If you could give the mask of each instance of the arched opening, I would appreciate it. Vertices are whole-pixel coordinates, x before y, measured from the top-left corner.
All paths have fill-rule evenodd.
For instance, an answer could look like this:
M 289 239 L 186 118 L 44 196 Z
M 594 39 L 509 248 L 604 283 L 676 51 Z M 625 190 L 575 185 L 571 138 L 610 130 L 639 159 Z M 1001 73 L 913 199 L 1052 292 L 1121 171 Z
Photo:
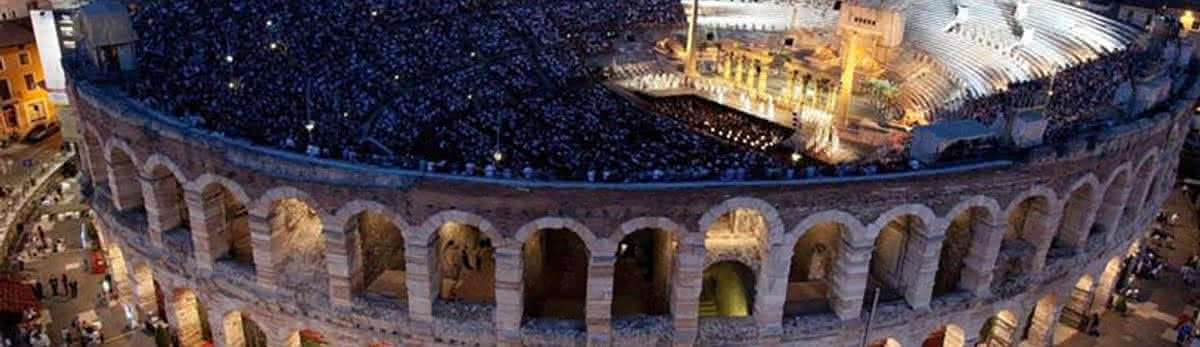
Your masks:
M 987 347 L 1008 347 L 1012 346 L 1012 340 L 1018 326 L 1017 316 L 1009 311 L 1001 311 L 989 318 L 981 328 L 980 335 L 980 342 L 976 346 Z
M 745 254 L 747 250 L 754 249 L 765 243 L 768 232 L 766 220 L 759 211 L 747 208 L 735 208 L 717 218 L 708 228 L 705 235 L 705 246 L 711 253 L 715 252 L 738 253 L 742 255 L 759 258 L 762 254 Z
M 1056 298 L 1052 295 L 1047 295 L 1038 301 L 1030 315 L 1023 336 L 1023 341 L 1030 343 L 1035 346 L 1047 345 L 1052 341 L 1056 318 Z
M 1084 323 L 1091 310 L 1094 280 L 1091 276 L 1085 274 L 1080 278 L 1072 289 L 1070 296 L 1059 317 L 1059 324 L 1064 327 L 1066 331 L 1077 330 L 1081 331 L 1085 330 Z
M 977 236 L 987 232 L 988 221 L 992 219 L 991 213 L 985 207 L 973 206 L 955 216 L 947 228 L 939 255 L 939 264 L 936 273 L 932 296 L 937 297 L 964 289 L 962 279 L 967 257 L 972 250 L 971 246 Z M 977 249 L 973 251 L 981 251 Z
M 1085 246 L 1088 235 L 1092 233 L 1093 225 L 1087 220 L 1091 217 L 1095 191 L 1093 185 L 1085 184 L 1072 191 L 1064 205 L 1059 226 L 1051 243 L 1051 247 L 1047 255 L 1050 259 L 1071 256 Z
M 1147 193 L 1151 190 L 1155 179 L 1151 179 L 1145 186 L 1139 186 L 1130 193 L 1126 201 L 1122 219 L 1121 225 L 1126 226 L 1132 224 L 1139 215 L 1143 206 L 1146 202 Z M 1142 162 L 1136 173 L 1133 177 L 1144 178 L 1151 178 L 1153 171 L 1152 159 Z
M 150 171 L 150 177 L 145 179 L 149 184 L 152 195 L 151 201 L 153 206 L 147 210 L 148 218 L 153 223 L 157 223 L 159 228 L 163 233 L 163 242 L 174 251 L 190 255 L 192 248 L 192 239 L 189 214 L 182 185 L 173 173 L 164 165 L 155 165 Z
M 883 338 L 885 339 L 874 340 L 870 345 L 870 347 L 902 347 L 902 344 L 898 341 L 892 338 Z
M 928 335 L 926 339 L 922 343 L 921 347 L 964 347 L 966 342 L 966 338 L 963 330 L 956 325 L 950 324 L 941 327 Z
M 407 290 L 405 272 L 405 242 L 401 231 L 388 215 L 373 211 L 364 211 L 350 218 L 345 227 L 347 234 L 357 235 L 357 247 L 350 247 L 351 251 L 360 253 L 349 255 L 353 281 L 352 285 L 355 290 L 370 294 L 403 300 L 407 299 Z
M 314 330 L 304 329 L 293 333 L 287 337 L 282 345 L 286 347 L 328 347 L 332 345 L 324 334 Z
M 624 237 L 618 245 L 616 257 L 613 286 L 612 317 L 643 315 L 657 316 L 669 313 L 670 292 L 672 283 L 671 279 L 673 271 L 675 248 L 672 234 L 662 229 L 640 229 Z
M 755 293 L 755 283 L 756 277 L 753 270 L 744 264 L 736 261 L 722 261 L 709 266 L 704 270 L 699 307 L 699 317 L 742 317 L 751 316 L 753 312 Z
M 1102 309 L 1111 304 L 1112 294 L 1117 287 L 1118 281 L 1122 271 L 1122 265 L 1121 257 L 1116 256 L 1110 259 L 1100 277 L 1095 294 L 1095 298 L 1093 299 L 1092 312 L 1097 313 Z
M 912 250 L 916 250 L 919 245 L 918 235 L 926 226 L 917 216 L 905 215 L 891 220 L 880 231 L 875 241 L 870 263 L 868 287 L 865 294 L 869 298 L 863 302 L 871 302 L 874 294 L 878 289 L 880 302 L 890 302 L 902 300 L 910 276 L 916 276 L 909 269 L 918 264 L 908 259 Z
M 286 198 L 275 202 L 270 211 L 269 222 L 271 233 L 273 258 L 277 273 L 278 286 L 294 290 L 297 294 L 312 295 L 319 293 L 328 293 L 327 287 L 328 283 L 325 259 L 325 248 L 320 217 L 306 202 L 292 198 Z
M 1114 230 L 1118 227 L 1121 220 L 1124 209 L 1122 198 L 1122 194 L 1128 194 L 1130 184 L 1128 170 L 1120 170 L 1108 185 L 1105 190 L 1102 200 L 1102 204 L 1096 216 L 1096 223 L 1091 230 L 1094 235 L 1101 232 L 1109 232 Z
M 226 344 L 227 347 L 267 347 L 267 339 L 264 331 L 248 316 L 238 311 L 234 311 L 227 314 L 224 318 L 224 328 Z
M 1051 205 L 1049 199 L 1044 196 L 1034 196 L 1025 199 L 1012 208 L 1008 216 L 1008 225 L 1002 240 L 1001 248 L 996 261 L 992 286 L 993 293 L 1003 296 L 1019 291 L 1023 286 L 1021 280 L 1024 276 L 1037 250 L 1038 240 L 1048 233 L 1048 217 Z
M 174 292 L 174 300 L 173 305 L 175 312 L 176 325 L 179 329 L 178 336 L 180 343 L 185 346 L 198 346 L 213 342 L 212 331 L 209 325 L 207 317 L 207 311 L 192 291 L 187 289 L 176 289 Z
M 130 155 L 120 148 L 113 148 L 110 153 L 110 160 L 108 164 L 109 181 L 110 191 L 113 195 L 114 207 L 120 211 L 131 211 L 137 209 L 143 208 L 143 194 L 141 188 L 141 184 L 138 178 L 138 169 Z
M 146 264 L 142 264 L 137 266 L 134 272 L 134 279 L 136 283 L 137 304 L 143 315 L 148 316 L 156 316 L 164 320 L 169 319 L 165 311 L 164 296 L 153 275 L 151 268 Z
M 213 182 L 202 188 L 203 221 L 197 221 L 204 224 L 205 229 L 208 233 L 210 251 L 216 266 L 227 267 L 231 269 L 235 269 L 244 274 L 254 274 L 253 245 L 249 223 L 249 212 L 246 205 L 246 201 L 241 201 L 235 194 L 222 184 Z
M 788 279 L 788 286 L 784 309 L 784 316 L 795 316 L 831 312 L 831 308 L 829 299 L 834 265 L 838 258 L 839 247 L 846 229 L 843 225 L 831 221 L 813 226 L 805 231 L 803 236 L 794 245 Z
M 430 274 L 435 281 L 431 284 L 438 300 L 435 300 L 435 313 L 450 304 L 465 305 L 478 305 L 493 306 L 495 302 L 495 272 L 494 249 L 492 241 L 476 226 L 454 222 L 448 222 L 439 228 L 432 242 L 430 255 L 436 257 L 429 262 L 433 264 Z M 485 316 L 474 317 L 480 320 L 491 320 L 490 312 Z
M 584 320 L 590 253 L 584 241 L 570 229 L 543 229 L 531 234 L 522 247 L 524 295 L 524 314 L 527 319 L 548 318 L 574 320 Z

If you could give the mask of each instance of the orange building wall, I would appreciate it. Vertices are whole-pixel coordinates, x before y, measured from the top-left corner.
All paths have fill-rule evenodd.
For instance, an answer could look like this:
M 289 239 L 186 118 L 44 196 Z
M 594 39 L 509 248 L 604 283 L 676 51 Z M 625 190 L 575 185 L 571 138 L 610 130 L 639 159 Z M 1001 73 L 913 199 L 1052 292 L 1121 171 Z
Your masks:
M 49 125 L 57 122 L 56 108 L 45 89 L 37 84 L 45 79 L 35 43 L 31 41 L 23 45 L 0 47 L 0 57 L 3 61 L 0 70 L 0 84 L 7 83 L 13 98 L 6 100 L 0 100 L 0 136 L 6 139 L 13 136 L 22 137 L 39 124 Z M 24 75 L 33 74 L 35 87 L 31 90 L 27 88 Z M 28 64 L 20 64 L 20 57 L 22 53 L 28 54 Z M 41 108 L 41 112 L 34 111 L 34 105 Z M 39 112 L 42 116 L 36 116 Z

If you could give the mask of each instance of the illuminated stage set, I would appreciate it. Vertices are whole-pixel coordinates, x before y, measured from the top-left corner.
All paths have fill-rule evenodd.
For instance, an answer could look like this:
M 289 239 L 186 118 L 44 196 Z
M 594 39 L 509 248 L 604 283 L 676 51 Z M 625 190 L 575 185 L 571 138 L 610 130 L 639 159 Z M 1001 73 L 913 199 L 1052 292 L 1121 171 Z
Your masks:
M 944 120 L 939 115 L 952 114 L 962 102 L 1006 91 L 1011 84 L 1052 76 L 1057 72 L 1125 48 L 1137 38 L 1137 30 L 1075 6 L 1051 0 L 982 1 L 905 1 L 876 4 L 824 1 L 757 3 L 683 0 L 689 27 L 653 33 L 653 56 L 632 40 L 617 56 L 596 57 L 593 63 L 604 66 L 610 86 L 629 92 L 622 94 L 651 103 L 662 98 L 695 97 L 717 103 L 748 117 L 758 117 L 790 131 L 790 137 L 778 141 L 740 136 L 737 129 L 698 129 L 729 141 L 765 150 L 788 151 L 829 163 L 869 161 L 902 149 L 916 127 Z

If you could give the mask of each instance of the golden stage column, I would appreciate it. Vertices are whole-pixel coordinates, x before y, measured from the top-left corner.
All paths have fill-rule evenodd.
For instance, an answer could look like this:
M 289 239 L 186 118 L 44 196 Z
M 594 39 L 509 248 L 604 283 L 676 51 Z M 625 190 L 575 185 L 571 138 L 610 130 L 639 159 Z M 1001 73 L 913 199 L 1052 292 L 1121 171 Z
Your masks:
M 733 81 L 735 86 L 742 86 L 743 82 L 744 58 L 736 55 L 734 64 L 736 64 L 735 68 L 734 79 Z
M 691 8 L 692 14 L 689 23 L 687 41 L 687 56 L 685 64 L 685 76 L 694 76 L 698 75 L 697 66 L 697 56 L 696 31 L 699 9 L 698 0 L 693 0 Z
M 785 90 L 784 95 L 785 100 L 790 104 L 793 98 L 795 82 L 797 71 L 789 69 L 788 73 L 788 77 Z
M 732 57 L 727 55 L 723 57 L 722 62 L 723 69 L 722 70 L 723 77 L 727 83 L 731 78 L 732 61 Z
M 844 56 L 843 72 L 841 78 L 840 92 L 836 105 L 837 109 L 834 123 L 835 127 L 843 127 L 847 122 L 848 110 L 853 88 L 855 71 L 859 53 L 859 46 L 857 34 L 851 32 L 849 36 L 844 42 L 843 52 Z
M 750 60 L 747 67 L 746 71 L 745 86 L 749 91 L 754 91 L 756 83 L 755 80 L 758 73 L 757 67 L 758 67 L 757 61 Z
M 761 68 L 758 83 L 758 89 L 759 93 L 764 93 L 765 95 L 766 90 L 767 80 L 769 75 L 770 63 L 764 63 L 760 64 Z

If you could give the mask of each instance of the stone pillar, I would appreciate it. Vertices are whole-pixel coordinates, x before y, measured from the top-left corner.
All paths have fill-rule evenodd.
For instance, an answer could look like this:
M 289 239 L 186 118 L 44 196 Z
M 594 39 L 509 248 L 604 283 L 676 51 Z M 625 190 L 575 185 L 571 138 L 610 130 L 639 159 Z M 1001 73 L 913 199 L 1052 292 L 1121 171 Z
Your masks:
M 110 274 L 114 283 L 112 283 L 116 290 L 120 299 L 123 304 L 137 304 L 136 296 L 130 278 L 130 274 L 124 258 L 122 250 L 117 243 L 114 243 L 107 248 L 106 256 L 109 267 Z
M 611 327 L 612 317 L 613 282 L 615 271 L 615 249 L 598 249 L 592 254 L 589 262 L 585 308 L 585 320 L 589 346 L 611 346 L 613 342 Z
M 1128 183 L 1119 187 L 1110 185 L 1107 189 L 1118 189 L 1110 200 L 1107 191 L 1106 191 L 1099 205 L 1099 208 L 1096 214 L 1096 223 L 1100 224 L 1104 229 L 1104 236 L 1106 244 L 1110 243 L 1115 239 L 1115 235 L 1120 228 L 1125 205 L 1132 190 Z
M 249 223 L 253 248 L 253 257 L 255 265 L 255 275 L 256 281 L 261 288 L 270 291 L 274 291 L 276 287 L 276 276 L 277 270 L 273 261 L 274 255 L 278 250 L 274 247 L 274 243 L 272 237 L 273 231 L 269 222 L 266 212 L 259 212 L 252 209 L 249 214 Z
M 971 233 L 972 241 L 965 259 L 959 286 L 979 298 L 991 297 L 991 285 L 994 275 L 994 271 L 1004 234 L 1007 228 L 1006 218 L 1000 217 L 993 217 L 994 222 L 981 218 L 971 222 Z
M 869 263 L 873 248 L 873 240 L 849 240 L 847 233 L 843 231 L 842 241 L 838 246 L 838 256 L 833 268 L 831 279 L 831 306 L 837 316 L 843 321 L 848 320 L 858 319 L 862 309 L 864 296 L 869 275 Z
M 136 298 L 134 301 L 139 311 L 140 317 L 147 317 L 157 315 L 158 311 L 153 274 L 148 265 L 141 265 L 146 266 L 147 272 L 139 273 L 136 266 L 134 271 L 130 272 L 129 276 L 130 281 L 133 285 L 133 291 Z
M 1029 263 L 1029 268 L 1025 273 L 1032 274 L 1040 272 L 1044 267 L 1047 255 L 1054 237 L 1059 222 L 1062 216 L 1062 211 L 1061 206 L 1052 204 L 1047 211 L 1035 208 L 1031 209 L 1026 224 L 1026 228 L 1034 228 L 1031 230 L 1025 230 L 1023 233 L 1032 237 L 1030 241 L 1034 243 L 1036 250 L 1033 258 Z
M 433 304 L 439 294 L 440 274 L 437 269 L 438 261 L 434 247 L 421 238 L 414 238 L 410 240 L 405 238 L 406 283 L 408 299 L 409 329 L 412 342 L 420 345 L 433 343 Z
M 185 189 L 185 200 L 188 206 L 188 210 L 195 255 L 196 267 L 203 272 L 211 272 L 217 258 L 229 251 L 231 235 L 226 224 L 223 196 L 218 189 L 205 196 L 202 192 L 189 189 Z
M 522 247 L 519 242 L 497 248 L 494 255 L 496 263 L 495 286 L 496 309 L 495 314 L 498 344 L 502 346 L 521 346 L 520 326 L 523 315 Z
M 760 270 L 762 273 L 759 278 L 754 306 L 754 315 L 759 331 L 759 338 L 758 345 L 769 346 L 779 345 L 782 332 L 783 309 L 786 301 L 786 294 L 790 269 L 790 260 L 788 247 L 781 245 L 771 245 L 766 254 Z
M 140 191 L 140 183 L 137 177 L 138 170 L 131 161 L 125 161 L 116 163 L 108 162 L 109 187 L 115 208 L 119 211 L 126 210 L 142 206 L 142 195 Z
M 1146 196 L 1149 192 L 1150 186 L 1154 180 L 1152 177 L 1138 177 L 1134 176 L 1132 191 L 1126 200 L 1126 208 L 1122 224 L 1130 224 L 1137 223 L 1146 210 L 1145 206 Z M 1153 165 L 1152 161 L 1143 165 Z
M 939 234 L 928 235 L 919 233 L 911 233 L 911 240 L 905 244 L 906 250 L 902 273 L 905 284 L 904 296 L 911 308 L 918 310 L 928 310 L 936 275 L 939 264 L 941 247 L 945 239 L 945 235 Z
M 1053 341 L 1054 332 L 1058 319 L 1058 314 L 1061 309 L 1059 306 L 1051 304 L 1045 307 L 1035 304 L 1035 312 L 1029 328 L 1029 335 L 1023 346 L 1042 346 L 1049 347 Z
M 698 315 L 699 297 L 702 289 L 703 271 L 705 252 L 703 236 L 698 234 L 679 235 L 680 240 L 676 249 L 675 268 L 672 280 L 671 305 L 673 332 L 672 342 L 674 346 L 692 346 L 698 337 Z
M 758 86 L 757 88 L 759 93 L 765 93 L 767 84 L 767 81 L 769 76 L 770 66 L 769 62 L 764 62 L 759 65 L 761 66 L 760 75 L 758 81 Z
M 325 259 L 329 280 L 329 295 L 332 306 L 336 308 L 350 308 L 353 294 L 351 276 L 353 264 L 351 257 L 355 252 L 350 249 L 353 245 L 353 231 L 347 232 L 342 225 L 326 222 L 324 226 Z

